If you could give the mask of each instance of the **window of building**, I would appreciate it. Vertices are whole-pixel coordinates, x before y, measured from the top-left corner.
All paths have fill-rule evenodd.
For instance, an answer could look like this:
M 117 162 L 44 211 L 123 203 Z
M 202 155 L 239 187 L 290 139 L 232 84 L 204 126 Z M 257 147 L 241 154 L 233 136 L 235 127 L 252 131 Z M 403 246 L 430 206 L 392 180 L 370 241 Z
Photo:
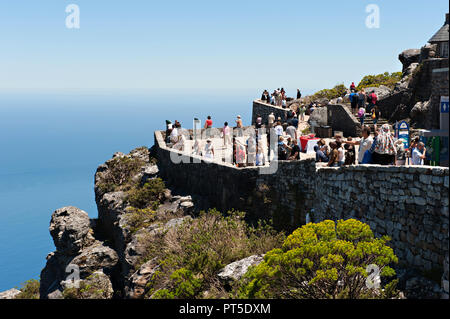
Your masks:
M 440 45 L 440 56 L 443 57 L 448 58 L 449 56 L 449 43 L 447 42 L 442 42 Z

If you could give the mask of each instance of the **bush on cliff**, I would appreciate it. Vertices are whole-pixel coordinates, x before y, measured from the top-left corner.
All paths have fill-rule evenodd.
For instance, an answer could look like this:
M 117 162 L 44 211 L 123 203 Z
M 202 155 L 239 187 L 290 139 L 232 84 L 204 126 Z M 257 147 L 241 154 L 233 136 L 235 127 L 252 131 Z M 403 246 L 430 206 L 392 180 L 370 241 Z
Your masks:
M 140 169 L 145 165 L 145 161 L 139 158 L 132 158 L 126 156 L 122 157 L 117 157 L 113 159 L 108 162 L 108 170 L 102 175 L 101 180 L 98 186 L 100 190 L 104 193 L 116 191 L 121 190 L 128 190 L 133 184 L 132 179 L 135 175 L 139 173 Z
M 396 83 L 400 81 L 402 77 L 402 72 L 392 72 L 394 73 L 384 72 L 386 73 L 375 75 L 368 75 L 364 77 L 363 78 L 360 82 L 357 87 L 357 90 L 360 90 L 364 88 L 371 87 L 378 87 L 382 85 L 389 87 L 391 89 L 395 88 Z
M 339 84 L 330 89 L 324 89 L 317 92 L 313 95 L 312 94 L 311 100 L 314 101 L 316 100 L 325 98 L 329 100 L 343 96 L 346 94 L 347 89 L 344 84 Z
M 137 208 L 141 209 L 149 207 L 153 209 L 157 208 L 159 204 L 165 189 L 165 185 L 161 178 L 149 179 L 142 187 L 134 187 L 129 190 L 127 199 L 130 205 Z
M 14 297 L 16 299 L 39 299 L 40 297 L 39 290 L 40 286 L 40 282 L 38 280 L 32 279 L 31 279 L 22 284 L 22 286 L 19 290 L 21 292 Z
M 150 226 L 156 219 L 156 211 L 150 208 L 145 208 L 141 209 L 131 206 L 126 208 L 126 212 L 123 217 L 126 221 L 126 227 L 131 231 L 129 232 L 134 233 L 140 229 Z
M 337 298 L 388 298 L 395 294 L 395 282 L 386 285 L 384 291 L 367 288 L 368 273 L 365 268 L 373 263 L 379 268 L 381 277 L 389 277 L 394 275 L 395 271 L 387 265 L 398 262 L 398 258 L 394 254 L 392 249 L 385 244 L 390 238 L 384 237 L 379 239 L 375 238 L 369 226 L 357 220 L 350 219 L 345 221 L 340 219 L 336 225 L 334 221 L 328 220 L 316 224 L 310 223 L 294 231 L 285 241 L 282 248 L 272 250 L 266 254 L 262 263 L 255 267 L 250 268 L 242 280 L 242 285 L 239 291 L 239 296 L 243 298 L 306 298 L 310 299 Z
M 244 214 L 239 212 L 231 212 L 225 217 L 219 212 L 213 209 L 208 211 L 208 213 L 202 212 L 198 218 L 186 222 L 177 228 L 172 228 L 158 240 L 152 239 L 143 241 L 147 246 L 147 261 L 154 258 L 158 259 L 159 268 L 147 286 L 148 292 L 146 297 L 159 298 L 199 298 L 204 297 L 204 292 L 208 291 L 210 297 L 228 297 L 216 276 L 217 272 L 231 262 L 256 254 L 261 254 L 276 247 L 280 247 L 285 237 L 283 233 L 276 233 L 269 225 L 260 223 L 257 227 L 248 226 L 243 219 Z

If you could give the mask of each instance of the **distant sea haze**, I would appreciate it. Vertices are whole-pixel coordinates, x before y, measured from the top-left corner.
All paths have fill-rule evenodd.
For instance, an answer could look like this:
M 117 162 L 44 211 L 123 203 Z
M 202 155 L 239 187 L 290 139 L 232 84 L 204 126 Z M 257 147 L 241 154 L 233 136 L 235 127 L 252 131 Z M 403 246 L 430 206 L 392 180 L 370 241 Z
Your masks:
M 44 267 L 46 255 L 55 249 L 48 230 L 51 214 L 60 207 L 75 206 L 86 211 L 93 218 L 98 217 L 94 196 L 94 176 L 97 166 L 110 159 L 116 151 L 127 152 L 139 146 L 153 146 L 153 131 L 165 128 L 165 120 L 179 120 L 185 128 L 192 128 L 194 116 L 204 121 L 208 115 L 212 116 L 214 127 L 221 127 L 226 120 L 233 126 L 237 115 L 241 115 L 245 125 L 250 125 L 252 100 L 260 97 L 263 90 L 268 89 L 271 93 L 274 88 L 267 87 L 262 89 L 220 90 L 180 90 L 124 91 L 116 90 L 82 91 L 78 90 L 47 92 L 0 91 L 0 241 L 0 291 L 15 287 L 32 278 L 39 279 L 40 271 Z M 295 97 L 296 88 L 286 89 L 289 96 Z

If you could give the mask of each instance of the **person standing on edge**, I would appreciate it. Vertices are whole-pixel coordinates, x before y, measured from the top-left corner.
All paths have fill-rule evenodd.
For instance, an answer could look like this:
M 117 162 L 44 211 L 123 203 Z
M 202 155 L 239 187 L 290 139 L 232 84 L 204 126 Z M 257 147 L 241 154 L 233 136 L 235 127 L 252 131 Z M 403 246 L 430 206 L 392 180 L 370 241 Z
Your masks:
M 394 144 L 393 137 L 390 131 L 390 128 L 388 124 L 384 124 L 381 128 L 376 136 L 370 150 L 372 154 L 372 163 L 375 164 L 386 165 L 390 165 L 394 164 L 396 152 L 396 148 Z
M 350 90 L 353 92 L 355 89 L 355 85 L 353 81 L 350 86 Z
M 261 115 L 258 114 L 255 122 L 255 128 L 258 129 L 262 127 L 262 119 Z
M 336 142 L 330 142 L 329 145 L 331 149 L 329 157 L 329 161 L 327 165 L 329 167 L 338 167 L 338 155 L 337 146 Z
M 275 117 L 272 111 L 268 117 L 268 124 L 269 128 L 272 128 L 275 121 Z
M 404 166 L 406 162 L 406 152 L 403 141 L 404 140 L 400 139 L 396 141 L 395 140 L 395 145 L 397 152 L 396 151 L 395 165 L 398 166 Z
M 373 142 L 373 138 L 370 135 L 370 128 L 366 126 L 365 125 L 362 129 L 362 139 L 359 141 L 347 141 L 346 144 L 355 145 L 359 145 L 358 156 L 358 164 L 362 164 L 363 160 L 364 154 L 366 151 L 370 150 L 371 147 Z
M 300 99 L 301 98 L 301 94 L 300 89 L 297 89 L 297 99 Z
M 231 144 L 231 129 L 228 125 L 228 122 L 226 122 L 224 123 L 223 132 L 224 146 L 232 145 Z
M 236 123 L 236 127 L 238 135 L 236 136 L 242 137 L 243 135 L 243 126 L 242 122 L 241 117 L 239 114 L 237 117 Z
M 424 160 L 426 157 L 426 150 L 425 146 L 423 142 L 418 142 L 417 147 L 414 148 L 412 152 L 411 161 L 412 161 L 412 165 L 424 165 Z M 423 150 L 423 154 L 422 152 Z
M 208 116 L 206 121 L 205 122 L 204 128 L 206 129 L 208 128 L 212 128 L 212 124 L 213 124 L 211 117 L 212 116 Z
M 306 110 L 304 105 L 301 105 L 299 111 L 299 119 L 300 121 L 304 121 L 305 119 L 304 117 Z

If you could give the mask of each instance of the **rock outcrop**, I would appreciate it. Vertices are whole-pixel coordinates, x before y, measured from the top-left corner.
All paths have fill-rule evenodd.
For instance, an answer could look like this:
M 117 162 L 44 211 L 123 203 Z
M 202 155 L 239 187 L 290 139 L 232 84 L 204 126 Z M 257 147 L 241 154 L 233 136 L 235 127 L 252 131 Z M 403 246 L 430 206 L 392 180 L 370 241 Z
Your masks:
M 65 207 L 55 211 L 52 215 L 49 230 L 55 244 L 56 251 L 51 253 L 47 256 L 47 262 L 45 268 L 41 271 L 40 293 L 41 299 L 55 299 L 62 298 L 64 289 L 68 281 L 72 282 L 85 279 L 89 277 L 94 273 L 100 271 L 106 274 L 111 274 L 118 261 L 118 257 L 115 251 L 94 237 L 94 230 L 90 227 L 93 223 L 89 218 L 87 213 L 75 207 Z
M 19 293 L 20 295 L 20 290 L 13 288 L 14 289 L 5 290 L 7 291 L 0 292 L 0 300 L 3 299 L 14 299 Z
M 409 49 L 404 51 L 399 55 L 399 59 L 403 65 L 401 80 L 397 83 L 395 87 L 392 91 L 382 95 L 378 94 L 379 99 L 378 103 L 383 117 L 388 119 L 391 124 L 397 121 L 405 120 L 414 128 L 421 128 L 428 129 L 437 128 L 439 124 L 438 114 L 439 112 L 438 108 L 433 101 L 438 101 L 440 97 L 433 97 L 433 90 L 439 87 L 437 91 L 442 91 L 440 88 L 446 85 L 442 81 L 434 80 L 433 70 L 437 69 L 448 68 L 448 59 L 436 58 L 436 45 L 428 44 L 419 49 Z M 445 95 L 445 93 L 441 92 L 440 95 Z
M 231 283 L 231 282 L 240 280 L 244 276 L 247 271 L 249 267 L 259 265 L 263 260 L 265 255 L 253 255 L 248 257 L 234 262 L 224 267 L 218 274 L 219 279 L 227 283 Z
M 99 216 L 98 223 L 100 236 L 110 241 L 118 255 L 119 260 L 117 273 L 113 281 L 116 287 L 117 296 L 125 298 L 140 298 L 144 296 L 143 282 L 148 279 L 146 266 L 139 265 L 145 254 L 145 249 L 140 240 L 144 235 L 147 240 L 189 218 L 194 212 L 195 207 L 191 196 L 174 196 L 168 188 L 163 191 L 160 199 L 160 203 L 155 212 L 155 221 L 149 226 L 132 233 L 128 226 L 129 218 L 126 210 L 131 206 L 127 199 L 127 192 L 122 190 L 106 192 L 100 187 L 105 178 L 112 168 L 112 161 L 116 158 L 127 158 L 133 160 L 139 160 L 141 164 L 139 171 L 132 177 L 132 182 L 141 186 L 153 179 L 159 178 L 158 166 L 151 162 L 149 149 L 140 147 L 127 154 L 119 153 L 114 154 L 113 158 L 98 167 L 95 178 L 95 193 Z

